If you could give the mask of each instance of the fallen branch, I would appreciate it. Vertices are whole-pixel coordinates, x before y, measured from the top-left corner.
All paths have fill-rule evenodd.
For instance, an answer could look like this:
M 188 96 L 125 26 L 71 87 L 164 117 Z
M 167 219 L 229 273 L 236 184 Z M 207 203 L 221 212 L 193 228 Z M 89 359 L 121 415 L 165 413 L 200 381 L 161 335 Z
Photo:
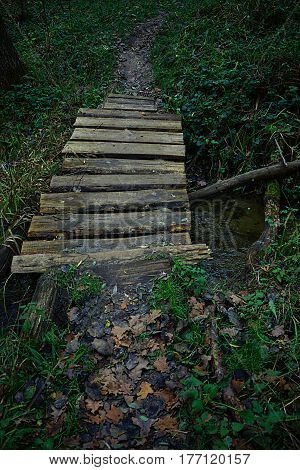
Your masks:
M 191 201 L 194 201 L 198 199 L 203 198 L 210 197 L 233 188 L 250 182 L 259 180 L 264 179 L 270 179 L 281 178 L 300 170 L 300 159 L 299 159 L 284 165 L 281 163 L 262 168 L 238 175 L 223 181 L 219 181 L 202 189 L 192 192 L 189 196 Z

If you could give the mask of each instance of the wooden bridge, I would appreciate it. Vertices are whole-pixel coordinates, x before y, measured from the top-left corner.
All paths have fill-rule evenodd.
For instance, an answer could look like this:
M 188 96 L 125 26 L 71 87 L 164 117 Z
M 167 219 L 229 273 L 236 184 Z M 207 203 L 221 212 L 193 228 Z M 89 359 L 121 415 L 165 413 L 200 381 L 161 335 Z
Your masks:
M 191 262 L 210 256 L 207 245 L 192 245 L 190 237 L 191 220 L 184 164 L 185 149 L 180 116 L 159 112 L 154 100 L 147 97 L 110 94 L 101 109 L 80 109 L 75 124 L 75 130 L 63 150 L 64 157 L 61 175 L 52 177 L 49 193 L 41 195 L 40 214 L 33 217 L 28 234 L 28 240 L 23 243 L 21 254 L 13 258 L 12 273 L 40 273 L 57 266 L 87 262 L 103 267 L 103 277 L 115 275 L 129 283 L 135 283 L 139 275 L 152 277 L 168 270 L 167 255 L 178 255 Z

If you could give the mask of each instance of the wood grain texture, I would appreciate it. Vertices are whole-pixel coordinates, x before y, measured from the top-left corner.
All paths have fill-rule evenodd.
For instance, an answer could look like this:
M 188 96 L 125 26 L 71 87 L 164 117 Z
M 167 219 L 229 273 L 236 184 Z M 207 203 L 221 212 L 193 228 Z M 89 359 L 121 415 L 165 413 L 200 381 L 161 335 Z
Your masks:
M 206 259 L 210 257 L 210 252 L 207 247 L 192 245 L 180 245 L 176 246 L 161 246 L 146 248 L 139 248 L 124 250 L 109 250 L 101 252 L 85 254 L 66 254 L 68 255 L 52 254 L 22 255 L 13 258 L 12 273 L 44 272 L 51 268 L 68 264 L 89 263 L 104 263 L 117 261 L 121 262 L 129 260 L 143 260 L 148 257 L 154 256 L 160 254 L 168 256 L 177 256 L 182 257 L 185 261 L 194 263 L 202 259 Z
M 120 213 L 108 214 L 59 214 L 43 216 L 34 216 L 31 223 L 28 234 L 29 238 L 36 238 L 53 239 L 61 235 L 68 239 L 73 238 L 108 238 L 111 236 L 128 235 L 132 236 L 142 234 L 173 232 L 184 232 L 190 230 L 191 218 L 189 211 L 173 211 L 166 209 L 164 210 L 156 210 L 141 212 Z
M 154 100 L 153 98 L 141 95 L 132 95 L 117 93 L 110 93 L 107 95 L 107 99 L 124 99 L 129 100 L 127 99 L 140 100 L 146 100 L 144 101 Z
M 154 105 L 148 104 L 144 104 L 144 102 L 138 103 L 129 103 L 109 102 L 108 101 L 104 103 L 103 109 L 112 109 L 129 110 L 146 111 L 153 112 L 157 111 L 157 107 Z
M 81 192 L 79 191 L 93 192 L 106 191 L 106 192 L 151 189 L 184 188 L 186 185 L 186 178 L 184 174 L 173 174 L 151 175 L 139 175 L 138 179 L 135 175 L 84 175 L 72 175 L 54 176 L 51 181 L 50 186 L 51 190 L 56 192 L 61 191 L 74 191 Z M 126 198 L 126 194 L 124 194 L 124 198 Z
M 128 143 L 96 142 L 69 141 L 63 149 L 62 153 L 67 154 L 76 154 L 101 155 L 110 157 L 117 156 L 126 156 L 142 158 L 166 158 L 174 160 L 183 160 L 185 155 L 185 145 L 151 144 Z
M 110 103 L 119 104 L 128 104 L 132 105 L 133 104 L 143 106 L 149 106 L 157 108 L 156 103 L 155 105 L 155 100 L 150 98 L 148 99 L 146 98 L 142 100 L 138 99 L 134 97 L 127 98 L 123 97 L 107 97 L 107 98 L 104 102 L 104 104 Z
M 96 192 L 73 192 L 46 194 L 41 194 L 40 208 L 40 212 L 44 214 L 53 214 L 61 212 L 83 212 L 87 213 L 108 212 L 119 212 L 132 210 L 149 210 L 153 208 L 162 207 L 176 209 L 189 207 L 189 202 L 186 190 L 167 190 L 157 189 L 155 190 L 127 191 L 125 192 L 103 192 L 100 194 Z
M 180 121 L 176 121 L 155 119 L 147 119 L 141 118 L 137 119 L 127 118 L 99 117 L 87 117 L 77 116 L 74 126 L 79 127 L 105 128 L 147 130 L 177 132 L 182 132 L 182 126 Z
M 146 143 L 169 144 L 176 144 L 183 145 L 184 143 L 182 133 L 155 132 L 153 131 L 140 131 L 125 129 L 121 130 L 81 128 L 76 128 L 73 133 L 70 139 L 71 140 L 112 142 L 137 143 Z
M 108 175 L 113 174 L 132 174 L 136 175 L 151 174 L 173 174 L 171 173 L 182 174 L 185 170 L 185 166 L 183 162 L 175 162 L 157 159 L 153 160 L 145 160 L 109 158 L 103 158 L 73 157 L 66 157 L 64 159 L 62 168 L 64 173 L 77 173 L 104 174 Z
M 155 113 L 146 111 L 140 112 L 142 111 L 111 110 L 100 108 L 80 108 L 78 112 L 78 116 L 91 117 L 102 117 L 117 118 L 115 117 L 126 119 L 137 119 L 166 120 L 177 121 L 181 122 L 181 116 L 176 114 L 166 113 L 160 111 Z
M 145 235 L 133 237 L 123 237 L 104 239 L 84 239 L 62 240 L 42 240 L 24 241 L 23 244 L 21 254 L 26 255 L 30 254 L 49 253 L 59 253 L 63 254 L 72 253 L 90 253 L 101 252 L 104 250 L 122 250 L 131 249 L 139 247 L 143 248 L 160 245 L 187 245 L 192 243 L 188 232 L 183 232 L 181 233 L 168 233 Z

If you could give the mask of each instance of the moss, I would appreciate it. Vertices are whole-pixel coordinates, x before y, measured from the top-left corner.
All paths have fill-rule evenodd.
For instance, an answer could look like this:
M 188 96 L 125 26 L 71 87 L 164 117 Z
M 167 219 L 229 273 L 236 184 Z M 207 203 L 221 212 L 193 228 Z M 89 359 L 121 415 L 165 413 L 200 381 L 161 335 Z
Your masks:
M 278 181 L 276 180 L 271 180 L 267 185 L 266 191 L 265 194 L 266 199 L 268 199 L 270 198 L 275 200 L 278 201 L 280 200 L 280 186 Z

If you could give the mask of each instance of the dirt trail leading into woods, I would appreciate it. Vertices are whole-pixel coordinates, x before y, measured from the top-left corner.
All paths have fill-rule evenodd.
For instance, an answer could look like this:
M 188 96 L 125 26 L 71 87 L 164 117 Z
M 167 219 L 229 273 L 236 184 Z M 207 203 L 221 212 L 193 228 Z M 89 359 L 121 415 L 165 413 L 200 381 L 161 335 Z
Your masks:
M 117 78 L 114 86 L 122 89 L 125 93 L 132 94 L 140 94 L 150 96 L 155 94 L 155 90 L 153 90 L 153 77 L 150 59 L 151 46 L 157 33 L 162 26 L 165 18 L 165 13 L 161 13 L 156 17 L 151 19 L 137 26 L 132 35 L 124 42 L 119 42 L 118 46 L 120 51 L 118 57 Z

